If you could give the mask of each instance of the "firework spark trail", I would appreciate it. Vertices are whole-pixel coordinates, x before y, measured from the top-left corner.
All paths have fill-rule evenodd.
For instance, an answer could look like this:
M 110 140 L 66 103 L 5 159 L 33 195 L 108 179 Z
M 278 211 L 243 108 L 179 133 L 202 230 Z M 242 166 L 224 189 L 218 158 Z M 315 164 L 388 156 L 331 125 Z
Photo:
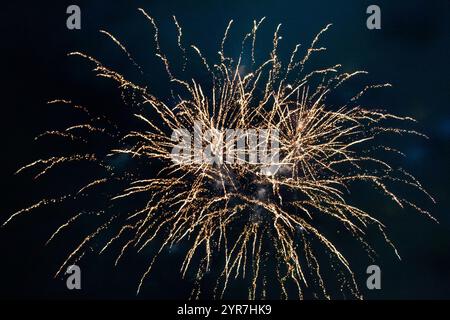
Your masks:
M 317 45 L 322 35 L 331 25 L 326 26 L 313 40 L 303 57 L 298 58 L 300 45 L 295 46 L 285 67 L 279 59 L 280 24 L 275 30 L 270 57 L 257 66 L 255 56 L 256 34 L 264 19 L 253 23 L 253 28 L 243 39 L 241 53 L 236 62 L 224 52 L 232 22 L 228 24 L 218 52 L 220 61 L 211 66 L 196 45 L 183 46 L 182 31 L 177 19 L 173 17 L 177 32 L 177 42 L 183 56 L 182 73 L 186 68 L 189 47 L 212 77 L 212 88 L 207 90 L 198 81 L 178 78 L 159 44 L 159 32 L 155 21 L 142 9 L 138 9 L 153 26 L 156 55 L 162 62 L 170 83 L 176 86 L 178 101 L 175 105 L 157 98 L 148 88 L 127 80 L 125 76 L 102 64 L 99 60 L 81 52 L 74 52 L 69 55 L 82 57 L 94 65 L 95 75 L 115 81 L 122 91 L 131 91 L 141 107 L 132 109 L 132 115 L 147 126 L 145 130 L 133 130 L 119 136 L 117 132 L 108 135 L 116 142 L 106 158 L 121 154 L 162 163 L 162 169 L 156 177 L 138 177 L 128 174 L 132 179 L 129 185 L 111 196 L 111 203 L 141 194 L 149 196 L 146 204 L 138 210 L 128 213 L 115 234 L 101 246 L 100 254 L 124 237 L 128 240 L 121 247 L 116 264 L 127 250 L 134 248 L 139 251 L 153 243 L 159 238 L 163 239 L 139 282 L 138 293 L 149 274 L 156 259 L 165 249 L 183 241 L 191 244 L 179 271 L 185 277 L 189 268 L 195 268 L 194 257 L 200 256 L 191 297 L 199 298 L 201 290 L 201 281 L 214 265 L 222 267 L 215 290 L 215 297 L 222 297 L 232 279 L 251 277 L 248 298 L 265 297 L 266 276 L 263 272 L 268 251 L 273 250 L 281 296 L 287 299 L 289 284 L 293 284 L 299 298 L 303 298 L 305 288 L 315 282 L 324 298 L 330 298 L 317 253 L 327 252 L 332 266 L 338 266 L 342 287 L 347 287 L 354 297 L 361 298 L 350 264 L 336 244 L 326 237 L 326 226 L 315 224 L 315 217 L 326 217 L 342 227 L 372 255 L 376 252 L 366 240 L 366 231 L 374 225 L 399 255 L 385 232 L 385 226 L 371 214 L 349 203 L 348 196 L 353 181 L 361 181 L 380 191 L 401 207 L 409 206 L 433 219 L 427 211 L 392 192 L 388 182 L 399 182 L 417 189 L 434 201 L 413 176 L 402 169 L 397 169 L 371 152 L 402 154 L 392 147 L 369 144 L 380 134 L 421 134 L 415 131 L 385 125 L 385 121 L 414 121 L 412 119 L 365 108 L 355 104 L 368 90 L 389 85 L 368 85 L 350 100 L 349 104 L 333 111 L 327 104 L 326 98 L 346 81 L 365 72 L 340 73 L 340 64 L 306 73 L 304 68 L 312 55 L 326 49 Z M 279 131 L 280 161 L 274 170 L 264 175 L 252 161 L 204 163 L 187 159 L 174 163 L 171 152 L 177 145 L 169 133 L 182 129 L 190 131 L 197 127 L 221 133 L 230 128 L 240 130 L 275 129 Z M 19 169 L 16 173 L 44 166 L 35 177 L 45 174 L 56 166 L 84 160 L 97 162 L 109 176 L 86 182 L 75 194 L 88 194 L 90 190 L 119 178 L 107 160 L 94 154 L 76 154 L 71 156 L 40 159 Z M 103 127 L 90 122 L 73 126 L 61 131 L 48 131 L 39 137 L 55 135 L 74 139 L 77 131 L 84 140 L 94 134 L 109 132 Z M 84 254 L 84 248 L 100 234 L 114 225 L 115 216 L 108 215 L 105 210 L 105 223 L 85 238 L 71 253 L 58 272 Z M 252 72 L 241 74 L 242 58 L 249 40 Z M 138 69 L 142 70 L 125 47 L 110 32 L 100 31 L 111 39 Z M 45 200 L 13 214 L 4 225 L 21 214 L 58 200 Z M 57 229 L 48 242 L 78 219 L 78 213 Z M 222 141 L 202 137 L 201 143 L 220 149 Z M 323 77 L 317 86 L 311 80 L 318 76 Z M 50 103 L 72 104 L 67 99 Z M 262 196 L 250 191 L 260 188 Z M 74 105 L 89 115 L 87 109 Z M 231 148 L 230 142 L 225 142 L 225 148 Z M 265 140 L 260 146 L 268 147 Z M 220 255 L 225 263 L 220 264 Z

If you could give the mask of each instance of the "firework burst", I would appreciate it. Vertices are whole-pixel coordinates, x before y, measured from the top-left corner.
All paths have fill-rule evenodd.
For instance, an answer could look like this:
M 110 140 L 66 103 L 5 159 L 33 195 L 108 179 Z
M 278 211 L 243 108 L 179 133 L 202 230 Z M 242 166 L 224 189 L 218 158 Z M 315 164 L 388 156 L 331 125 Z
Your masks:
M 114 233 L 98 248 L 100 254 L 119 243 L 116 265 L 127 250 L 134 249 L 138 251 L 156 243 L 158 248 L 152 256 L 138 286 L 138 293 L 161 252 L 180 243 L 188 243 L 188 248 L 180 269 L 183 276 L 193 270 L 195 277 L 191 298 L 199 298 L 202 292 L 202 278 L 212 270 L 220 270 L 212 294 L 217 298 L 222 297 L 232 281 L 248 279 L 248 298 L 266 298 L 267 278 L 278 283 L 282 298 L 287 298 L 289 292 L 295 292 L 298 298 L 303 298 L 305 287 L 317 288 L 316 297 L 331 298 L 320 266 L 324 253 L 329 264 L 335 269 L 343 288 L 358 298 L 362 298 L 351 267 L 340 247 L 326 235 L 337 226 L 361 244 L 371 257 L 376 253 L 366 239 L 368 229 L 375 226 L 398 256 L 397 251 L 385 233 L 385 226 L 370 213 L 352 204 L 348 196 L 355 182 L 362 182 L 385 195 L 401 207 L 410 206 L 433 219 L 429 213 L 391 190 L 391 184 L 401 184 L 418 190 L 433 200 L 412 175 L 387 163 L 381 156 L 386 153 L 401 153 L 393 148 L 375 143 L 377 136 L 387 134 L 422 134 L 387 124 L 408 122 L 415 120 L 361 107 L 358 102 L 367 90 L 388 85 L 366 86 L 343 106 L 331 108 L 327 103 L 328 96 L 351 78 L 364 72 L 344 73 L 340 64 L 306 73 L 305 66 L 312 55 L 326 49 L 318 46 L 319 38 L 330 26 L 320 31 L 304 54 L 300 55 L 300 45 L 296 45 L 286 64 L 278 57 L 279 25 L 273 36 L 273 46 L 268 58 L 258 65 L 255 50 L 257 31 L 264 19 L 254 22 L 253 29 L 243 37 L 240 56 L 234 58 L 228 57 L 225 48 L 232 21 L 228 24 L 218 52 L 219 60 L 211 66 L 197 46 L 184 47 L 181 25 L 173 17 L 178 34 L 177 40 L 182 56 L 182 75 L 191 59 L 197 59 L 208 74 L 208 83 L 178 76 L 160 46 L 158 29 L 155 22 L 143 9 L 139 10 L 153 27 L 156 52 L 168 76 L 168 85 L 173 86 L 171 99 L 160 99 L 147 87 L 128 80 L 124 75 L 105 65 L 96 58 L 80 52 L 69 53 L 88 60 L 94 67 L 95 75 L 115 81 L 129 105 L 127 110 L 142 123 L 144 129 L 124 130 L 104 117 L 93 117 L 88 109 L 66 100 L 54 100 L 51 104 L 68 104 L 86 114 L 90 120 L 63 130 L 47 131 L 38 137 L 57 136 L 67 139 L 87 141 L 97 135 L 106 135 L 112 146 L 106 154 L 99 152 L 79 153 L 40 159 L 20 168 L 17 173 L 34 169 L 36 179 L 57 167 L 85 161 L 94 163 L 102 169 L 104 175 L 88 181 L 72 193 L 54 198 L 46 198 L 31 206 L 14 213 L 5 224 L 17 216 L 47 205 L 96 194 L 98 188 L 106 186 L 109 191 L 108 206 L 95 212 L 105 220 L 71 252 L 55 275 L 62 273 L 67 266 L 81 258 L 94 242 L 104 241 L 105 237 L 99 235 Z M 240 161 L 195 161 L 205 156 L 196 149 L 181 161 L 174 161 L 173 150 L 180 145 L 173 133 L 199 130 L 217 133 L 213 136 L 200 135 L 199 145 L 210 147 L 210 152 L 217 156 L 221 149 L 234 150 L 235 143 L 222 137 L 229 128 L 249 132 L 263 129 L 278 133 L 276 142 L 278 161 L 269 168 L 251 159 L 251 151 L 244 151 Z M 157 174 L 150 176 L 131 170 L 118 170 L 110 160 L 118 155 L 140 159 L 161 169 Z M 139 209 L 119 214 L 112 213 L 124 198 L 141 203 Z M 124 45 L 110 33 L 102 30 L 126 55 L 133 65 L 143 72 Z M 83 209 L 58 228 L 48 242 L 88 212 Z M 268 149 L 268 138 L 259 140 L 258 147 Z M 242 61 L 245 55 L 251 63 L 243 69 Z M 270 262 L 275 266 L 272 271 L 264 267 Z

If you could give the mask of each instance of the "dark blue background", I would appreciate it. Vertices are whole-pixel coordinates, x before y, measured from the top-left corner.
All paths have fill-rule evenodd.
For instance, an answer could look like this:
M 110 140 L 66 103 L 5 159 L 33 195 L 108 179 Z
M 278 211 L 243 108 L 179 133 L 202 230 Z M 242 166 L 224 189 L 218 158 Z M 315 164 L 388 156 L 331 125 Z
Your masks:
M 450 149 L 450 69 L 448 60 L 450 51 L 450 1 L 324 1 L 265 1 L 75 1 L 82 9 L 82 30 L 70 32 L 66 27 L 66 8 L 72 2 L 58 1 L 53 3 L 17 1 L 13 4 L 3 4 L 0 13 L 1 27 L 2 83 L 1 140 L 2 169 L 0 221 L 4 221 L 14 211 L 33 202 L 53 187 L 49 181 L 40 187 L 32 183 L 30 176 L 13 176 L 14 170 L 55 147 L 33 143 L 33 137 L 40 132 L 66 123 L 67 117 L 51 110 L 44 102 L 57 97 L 66 97 L 85 101 L 104 109 L 118 102 L 107 93 L 112 88 L 90 76 L 89 65 L 66 56 L 69 51 L 79 50 L 91 53 L 124 72 L 132 68 L 120 51 L 97 31 L 104 28 L 120 38 L 147 72 L 143 80 L 162 90 L 153 53 L 152 29 L 136 8 L 143 7 L 155 18 L 160 27 L 162 45 L 168 53 L 176 51 L 176 35 L 171 16 L 176 15 L 184 30 L 185 40 L 200 46 L 208 58 L 214 58 L 226 25 L 231 18 L 235 20 L 232 36 L 237 39 L 251 28 L 253 19 L 267 17 L 258 39 L 270 49 L 270 39 L 277 24 L 282 23 L 282 47 L 289 50 L 298 42 L 307 45 L 319 30 L 331 21 L 334 25 L 321 42 L 329 50 L 318 60 L 320 64 L 341 63 L 347 70 L 362 69 L 370 71 L 369 81 L 393 83 L 393 88 L 378 91 L 369 98 L 375 106 L 381 105 L 392 113 L 411 116 L 419 120 L 418 128 L 429 136 L 429 140 L 407 138 L 401 147 L 407 156 L 402 165 L 417 176 L 438 201 L 436 205 L 426 204 L 440 223 L 436 224 L 410 209 L 401 210 L 388 203 L 379 203 L 376 199 L 358 195 L 366 207 L 380 214 L 388 226 L 388 231 L 401 253 L 402 261 L 397 261 L 388 247 L 379 247 L 383 281 L 382 291 L 364 292 L 368 298 L 384 299 L 450 298 L 450 217 L 449 213 Z M 91 230 L 87 222 L 45 248 L 44 243 L 55 228 L 66 220 L 72 208 L 67 206 L 59 209 L 51 208 L 37 211 L 0 230 L 0 297 L 41 297 L 136 298 L 135 292 L 140 275 L 147 262 L 145 255 L 128 255 L 117 268 L 113 266 L 114 256 L 90 256 L 81 263 L 83 274 L 83 291 L 69 292 L 63 280 L 53 279 L 53 275 L 78 238 Z M 190 280 L 181 281 L 177 275 L 179 256 L 175 253 L 166 257 L 138 298 L 185 298 L 190 286 Z M 379 4 L 382 12 L 382 30 L 369 31 L 366 27 L 366 7 L 371 4 Z M 364 281 L 367 261 L 356 255 L 350 258 L 359 281 Z M 230 44 L 230 54 L 237 49 Z M 62 184 L 69 177 L 59 177 Z

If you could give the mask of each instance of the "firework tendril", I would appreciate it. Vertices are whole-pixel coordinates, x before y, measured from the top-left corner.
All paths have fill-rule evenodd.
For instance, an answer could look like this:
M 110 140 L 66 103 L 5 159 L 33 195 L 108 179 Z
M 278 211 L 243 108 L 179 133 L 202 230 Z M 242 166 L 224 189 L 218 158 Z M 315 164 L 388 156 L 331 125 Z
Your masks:
M 4 225 L 16 217 L 42 207 L 96 194 L 102 186 L 109 190 L 108 206 L 94 213 L 104 219 L 68 256 L 55 275 L 63 274 L 67 266 L 79 260 L 87 250 L 98 250 L 99 254 L 118 247 L 116 265 L 126 252 L 132 250 L 141 251 L 149 246 L 158 246 L 148 258 L 148 264 L 137 286 L 138 293 L 149 276 L 157 258 L 174 245 L 184 243 L 188 245 L 180 269 L 182 277 L 194 273 L 191 299 L 201 298 L 203 277 L 213 269 L 218 273 L 211 294 L 216 298 L 222 298 L 233 280 L 248 283 L 248 299 L 266 298 L 268 280 L 276 283 L 282 299 L 295 292 L 295 297 L 304 298 L 305 288 L 313 288 L 315 297 L 332 298 L 322 273 L 324 262 L 336 270 L 336 277 L 345 291 L 357 298 L 362 298 L 354 273 L 340 246 L 328 235 L 338 228 L 361 245 L 370 257 L 376 254 L 367 239 L 368 230 L 379 232 L 398 256 L 397 251 L 385 232 L 386 226 L 372 214 L 353 204 L 350 192 L 359 181 L 386 196 L 402 208 L 409 206 L 435 220 L 426 210 L 395 193 L 393 185 L 400 185 L 417 190 L 434 201 L 412 174 L 383 160 L 385 154 L 403 154 L 395 148 L 378 144 L 377 136 L 400 134 L 425 135 L 394 125 L 415 121 L 408 117 L 402 117 L 358 105 L 361 97 L 370 89 L 389 86 L 389 84 L 366 86 L 343 106 L 327 105 L 328 97 L 350 79 L 367 72 L 359 71 L 344 73 L 339 65 L 306 72 L 306 66 L 311 56 L 326 49 L 317 45 L 329 25 L 319 32 L 302 56 L 299 45 L 295 46 L 286 64 L 279 59 L 280 25 L 275 30 L 270 56 L 258 65 L 255 48 L 257 33 L 264 19 L 254 21 L 252 30 L 244 36 L 239 57 L 230 58 L 225 51 L 233 21 L 229 23 L 219 47 L 217 64 L 210 64 L 196 45 L 185 46 L 179 22 L 173 16 L 183 69 L 177 72 L 161 49 L 157 24 L 143 9 L 139 9 L 154 31 L 156 54 L 167 74 L 172 94 L 171 99 L 160 99 L 146 86 L 140 85 L 91 56 L 77 51 L 68 55 L 82 57 L 94 66 L 95 75 L 114 81 L 121 92 L 130 115 L 142 123 L 143 129 L 125 130 L 104 117 L 91 117 L 90 110 L 66 100 L 55 100 L 48 103 L 56 105 L 70 105 L 87 115 L 90 120 L 61 130 L 48 131 L 37 137 L 57 136 L 70 141 L 88 141 L 99 134 L 108 138 L 112 146 L 107 153 L 88 152 L 40 159 L 22 167 L 16 172 L 31 171 L 36 179 L 59 167 L 69 166 L 81 162 L 95 163 L 102 171 L 102 175 L 89 181 L 69 194 L 44 199 L 11 215 Z M 172 150 L 178 146 L 171 133 L 181 129 L 190 131 L 199 126 L 204 130 L 278 130 L 280 162 L 270 174 L 262 174 L 260 168 L 250 161 L 213 163 L 193 161 L 173 161 Z M 141 160 L 160 168 L 159 173 L 148 176 L 143 172 L 118 170 L 111 159 L 119 155 Z M 182 78 L 191 61 L 199 62 L 207 75 L 208 81 Z M 51 235 L 49 242 L 90 212 L 81 209 Z M 142 75 L 143 70 L 121 42 L 110 33 L 102 30 L 102 34 L 111 39 Z M 118 214 L 113 211 L 125 198 L 140 204 L 138 209 Z M 244 56 L 250 64 L 243 66 Z M 118 180 L 121 187 L 113 187 Z M 265 268 L 271 262 L 274 268 Z

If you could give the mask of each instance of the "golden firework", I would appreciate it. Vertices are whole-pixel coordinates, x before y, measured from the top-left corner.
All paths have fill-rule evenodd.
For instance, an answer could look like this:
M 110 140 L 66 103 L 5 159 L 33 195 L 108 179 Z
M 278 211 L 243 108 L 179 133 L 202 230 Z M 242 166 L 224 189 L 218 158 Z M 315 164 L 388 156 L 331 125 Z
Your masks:
M 189 46 L 212 80 L 207 84 L 177 76 L 160 46 L 158 29 L 154 20 L 143 9 L 139 9 L 153 27 L 156 56 L 162 61 L 175 97 L 169 101 L 158 98 L 148 87 L 137 84 L 93 57 L 80 52 L 69 53 L 90 60 L 97 76 L 113 80 L 124 94 L 132 96 L 132 114 L 146 126 L 145 130 L 116 131 L 110 135 L 115 144 L 107 156 L 91 153 L 52 157 L 35 161 L 17 170 L 37 170 L 36 178 L 59 166 L 81 161 L 94 162 L 104 169 L 103 177 L 89 181 L 71 194 L 43 200 L 12 215 L 5 224 L 18 215 L 48 204 L 79 197 L 115 180 L 130 181 L 128 185 L 110 196 L 111 207 L 119 200 L 144 194 L 147 200 L 138 210 L 129 212 L 119 218 L 105 209 L 98 213 L 107 220 L 88 236 L 69 254 L 56 275 L 82 256 L 98 235 L 119 224 L 118 232 L 99 248 L 101 254 L 120 239 L 126 239 L 120 246 L 116 264 L 126 251 L 135 248 L 139 251 L 151 244 L 158 243 L 158 250 L 149 259 L 149 264 L 138 286 L 138 293 L 160 252 L 181 242 L 190 244 L 180 270 L 184 277 L 190 268 L 196 273 L 191 298 L 200 298 L 203 277 L 212 269 L 221 270 L 213 293 L 217 299 L 223 296 L 231 281 L 238 278 L 249 279 L 248 298 L 265 297 L 268 278 L 278 282 L 282 299 L 294 290 L 301 299 L 306 287 L 318 287 L 317 297 L 331 298 L 321 272 L 319 253 L 326 253 L 342 284 L 354 297 L 361 298 L 354 274 L 342 250 L 326 235 L 336 224 L 362 244 L 369 254 L 375 252 L 365 238 L 370 226 L 375 226 L 398 254 L 385 232 L 385 226 L 370 213 L 350 203 L 349 194 L 354 182 L 363 182 L 380 191 L 401 207 L 410 206 L 433 219 L 429 213 L 391 190 L 389 183 L 398 183 L 417 189 L 433 200 L 412 175 L 401 169 L 397 169 L 381 158 L 384 153 L 401 153 L 393 148 L 373 143 L 380 134 L 422 134 L 387 124 L 414 120 L 363 107 L 357 103 L 367 90 L 389 84 L 367 86 L 345 105 L 338 107 L 327 106 L 327 97 L 349 79 L 364 72 L 344 73 L 339 65 L 306 72 L 305 65 L 313 54 L 326 49 L 317 46 L 320 37 L 331 25 L 320 31 L 304 54 L 300 56 L 300 45 L 296 45 L 287 63 L 282 63 L 278 55 L 280 24 L 273 35 L 273 46 L 268 58 L 258 65 L 255 50 L 257 31 L 264 19 L 254 21 L 252 30 L 243 38 L 240 55 L 234 59 L 226 55 L 225 48 L 232 21 L 228 24 L 218 52 L 219 60 L 211 66 L 196 45 Z M 213 132 L 213 136 L 201 135 L 198 144 L 210 146 L 209 151 L 216 156 L 223 150 L 235 150 L 234 140 L 224 140 L 224 133 L 230 128 L 247 132 L 263 129 L 278 133 L 276 141 L 259 138 L 258 148 L 266 149 L 276 143 L 278 160 L 270 169 L 251 159 L 251 151 L 245 149 L 238 161 L 201 161 L 204 150 L 189 149 L 189 156 L 174 162 L 173 149 L 179 147 L 179 140 L 173 137 L 172 132 L 191 132 L 197 130 Z M 117 172 L 108 160 L 119 153 L 160 165 L 162 169 L 157 175 L 149 177 L 128 172 Z M 109 133 L 95 118 L 88 122 L 58 131 L 48 131 L 40 136 L 55 135 L 70 139 L 87 139 L 97 133 Z M 177 42 L 183 57 L 182 75 L 186 68 L 190 50 L 183 45 L 182 29 L 174 16 L 174 22 L 178 32 Z M 110 33 L 102 30 L 127 56 L 133 64 L 142 70 L 122 43 Z M 82 211 L 58 228 L 49 241 L 79 218 Z M 72 105 L 89 115 L 89 111 L 67 100 L 56 100 L 49 103 Z M 263 268 L 270 259 L 276 266 L 271 274 Z M 244 68 L 242 62 L 246 54 L 252 62 Z M 316 224 L 318 218 L 328 220 L 330 224 Z

